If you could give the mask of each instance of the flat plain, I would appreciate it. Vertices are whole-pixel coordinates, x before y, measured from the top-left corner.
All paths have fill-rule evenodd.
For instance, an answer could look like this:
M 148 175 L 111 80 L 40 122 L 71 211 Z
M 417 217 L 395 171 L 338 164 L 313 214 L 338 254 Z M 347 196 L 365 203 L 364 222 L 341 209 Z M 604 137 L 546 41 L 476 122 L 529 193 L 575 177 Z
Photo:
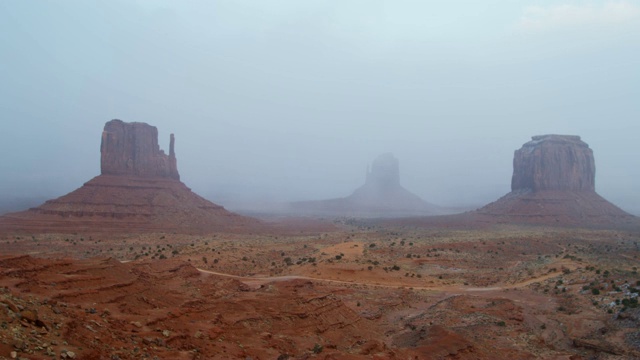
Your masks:
M 34 359 L 47 358 L 149 359 L 160 358 L 191 359 L 229 358 L 254 359 L 357 359 L 361 358 L 434 359 L 624 359 L 640 357 L 640 312 L 638 308 L 640 234 L 634 231 L 504 225 L 481 228 L 425 228 L 343 219 L 303 232 L 304 226 L 280 233 L 184 235 L 168 233 L 124 234 L 6 234 L 1 238 L 0 293 L 0 356 Z

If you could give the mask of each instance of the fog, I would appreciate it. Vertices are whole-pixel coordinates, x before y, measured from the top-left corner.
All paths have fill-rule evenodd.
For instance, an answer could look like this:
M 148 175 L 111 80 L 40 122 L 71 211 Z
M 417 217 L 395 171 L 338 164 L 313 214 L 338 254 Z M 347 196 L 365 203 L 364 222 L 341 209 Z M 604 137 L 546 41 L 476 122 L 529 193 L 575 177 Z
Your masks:
M 131 0 L 46 2 L 7 0 L 0 2 L 0 100 L 1 124 L 0 200 L 18 197 L 57 197 L 75 189 L 100 172 L 100 136 L 105 122 L 112 119 L 146 122 L 159 128 L 161 148 L 168 152 L 169 133 L 175 133 L 178 165 L 182 180 L 194 191 L 222 205 L 239 201 L 289 201 L 323 199 L 345 196 L 364 183 L 367 164 L 381 153 L 392 152 L 400 161 L 401 185 L 430 202 L 447 206 L 480 206 L 510 191 L 513 152 L 534 135 L 554 133 L 578 135 L 593 148 L 597 167 L 596 188 L 599 194 L 626 210 L 640 215 L 640 147 L 640 3 L 635 1 L 490 1 L 270 0 L 185 1 Z

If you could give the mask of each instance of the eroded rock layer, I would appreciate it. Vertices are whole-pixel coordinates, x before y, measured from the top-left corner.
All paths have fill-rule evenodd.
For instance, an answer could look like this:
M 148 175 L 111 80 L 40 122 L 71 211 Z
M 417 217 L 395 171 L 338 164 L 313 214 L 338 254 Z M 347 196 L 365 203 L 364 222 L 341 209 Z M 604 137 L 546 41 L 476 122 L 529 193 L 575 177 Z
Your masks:
M 18 344 L 20 354 L 45 343 L 51 353 L 64 353 L 60 358 L 99 359 L 139 359 L 144 358 L 177 359 L 301 359 L 322 351 L 323 358 L 368 359 L 372 351 L 382 359 L 406 359 L 411 354 L 406 351 L 400 357 L 387 349 L 372 321 L 362 318 L 328 290 L 317 289 L 313 283 L 300 280 L 272 283 L 260 289 L 253 289 L 235 279 L 202 274 L 187 262 L 173 260 L 120 263 L 113 259 L 93 259 L 80 261 L 35 259 L 27 256 L 11 257 L 0 255 L 0 274 L 6 279 L 0 293 L 0 321 L 11 324 L 11 342 Z M 0 346 L 0 358 L 8 358 L 13 345 Z M 0 339 L 7 341 L 8 325 L 0 329 Z M 43 354 L 34 353 L 28 358 L 52 358 Z M 16 312 L 4 310 L 4 304 L 10 304 Z M 23 325 L 14 317 L 17 312 L 23 318 Z M 26 322 L 27 314 L 34 321 Z
M 74 232 L 78 231 L 101 232 L 118 232 L 122 233 L 155 231 L 159 232 L 178 231 L 184 233 L 200 233 L 214 231 L 240 231 L 257 225 L 258 221 L 232 213 L 194 193 L 181 182 L 159 178 L 154 179 L 122 176 L 101 175 L 94 178 L 75 191 L 56 199 L 50 200 L 38 207 L 19 213 L 8 214 L 0 218 L 0 229 L 17 232 Z

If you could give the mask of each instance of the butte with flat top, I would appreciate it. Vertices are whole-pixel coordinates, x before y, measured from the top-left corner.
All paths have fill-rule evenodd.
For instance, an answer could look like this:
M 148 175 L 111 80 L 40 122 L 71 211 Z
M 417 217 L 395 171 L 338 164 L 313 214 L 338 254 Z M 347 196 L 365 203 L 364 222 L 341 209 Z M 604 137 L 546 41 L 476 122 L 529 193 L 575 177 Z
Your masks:
M 88 181 L 80 188 L 66 195 L 46 202 L 38 207 L 0 217 L 0 232 L 20 233 L 69 232 L 116 232 L 121 233 L 178 231 L 184 233 L 201 233 L 221 231 L 244 231 L 260 225 L 259 221 L 230 212 L 192 192 L 180 179 L 175 152 L 175 137 L 171 133 L 169 156 L 159 148 L 157 128 L 142 122 L 127 123 L 120 120 L 111 120 L 105 124 L 101 144 L 101 174 Z

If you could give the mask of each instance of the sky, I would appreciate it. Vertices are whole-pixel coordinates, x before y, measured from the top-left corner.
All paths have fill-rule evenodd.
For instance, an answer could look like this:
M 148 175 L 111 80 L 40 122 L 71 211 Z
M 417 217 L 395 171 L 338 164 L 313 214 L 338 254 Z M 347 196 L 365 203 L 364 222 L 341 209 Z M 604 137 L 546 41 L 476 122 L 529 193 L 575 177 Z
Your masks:
M 364 182 L 366 166 L 379 154 L 391 152 L 400 160 L 401 184 L 427 201 L 445 206 L 482 205 L 510 192 L 513 152 L 535 135 L 555 133 L 578 135 L 593 148 L 596 164 L 596 191 L 625 210 L 640 213 L 640 1 L 502 0 L 471 1 L 377 0 L 246 0 L 174 1 L 152 0 L 66 1 L 0 0 L 0 153 L 0 197 L 57 197 L 73 190 L 100 173 L 100 136 L 105 122 L 115 118 L 158 126 L 161 147 L 168 153 L 169 133 L 175 133 L 178 167 L 182 180 L 197 193 L 223 205 L 237 201 L 291 201 L 345 197 Z

